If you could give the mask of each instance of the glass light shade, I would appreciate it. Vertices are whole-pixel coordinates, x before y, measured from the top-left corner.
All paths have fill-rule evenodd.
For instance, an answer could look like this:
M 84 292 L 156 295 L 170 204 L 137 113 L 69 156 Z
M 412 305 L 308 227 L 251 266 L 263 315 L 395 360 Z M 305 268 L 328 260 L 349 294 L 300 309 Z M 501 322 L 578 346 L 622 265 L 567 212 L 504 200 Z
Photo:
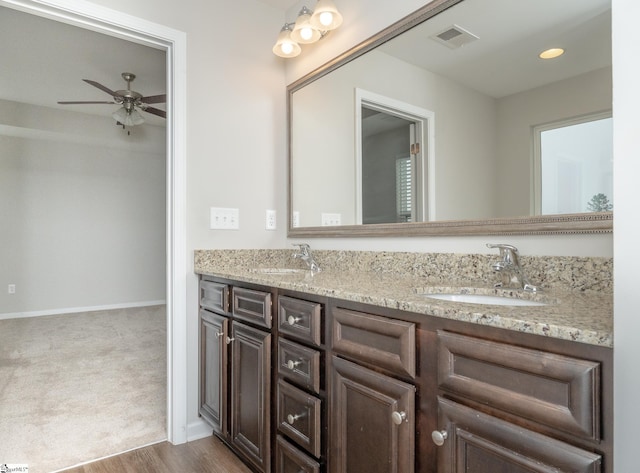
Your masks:
M 276 43 L 273 47 L 272 50 L 274 54 L 280 57 L 286 58 L 290 58 L 295 57 L 299 55 L 301 51 L 299 44 L 291 39 L 291 26 L 288 24 L 283 27 L 278 36 Z
M 342 23 L 343 19 L 332 0 L 319 0 L 315 8 L 310 20 L 312 26 L 321 31 L 329 31 L 338 28 Z
M 142 124 L 145 121 L 141 114 L 136 110 L 134 108 L 129 114 L 125 108 L 126 107 L 122 107 L 112 114 L 112 117 L 118 122 L 126 126 L 133 126 Z
M 313 27 L 313 26 L 310 22 L 312 12 L 305 7 L 303 7 L 296 21 L 291 34 L 291 39 L 301 44 L 310 44 L 316 42 L 321 38 L 321 34 L 319 30 Z

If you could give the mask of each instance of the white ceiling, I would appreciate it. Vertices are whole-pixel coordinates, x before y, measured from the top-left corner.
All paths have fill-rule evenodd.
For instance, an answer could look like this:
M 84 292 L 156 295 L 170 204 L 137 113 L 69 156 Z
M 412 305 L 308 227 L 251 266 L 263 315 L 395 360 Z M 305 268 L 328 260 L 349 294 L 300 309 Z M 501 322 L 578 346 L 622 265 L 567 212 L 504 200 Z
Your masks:
M 506 95 L 535 85 L 610 65 L 611 36 L 610 23 L 610 0 L 468 0 L 429 20 L 424 27 L 415 28 L 382 47 L 387 52 L 494 96 Z M 126 84 L 119 75 L 123 72 L 133 72 L 137 77 L 131 88 L 144 95 L 166 93 L 165 55 L 163 51 L 0 6 L 0 62 L 2 69 L 0 76 L 0 99 L 108 116 L 117 109 L 116 105 L 58 105 L 56 101 L 93 100 L 110 100 L 109 95 L 81 80 L 94 80 L 113 90 L 125 89 Z M 454 23 L 459 25 L 479 36 L 480 40 L 457 50 L 451 50 L 429 39 L 429 35 Z M 555 39 L 566 47 L 567 53 L 562 59 L 549 62 L 549 67 L 541 67 L 536 55 L 543 48 L 537 39 L 541 36 Z M 297 3 L 290 0 L 259 0 L 284 11 Z M 150 124 L 164 124 L 164 120 L 149 114 L 143 114 Z
M 381 50 L 402 60 L 439 74 L 495 98 L 507 96 L 611 65 L 611 0 L 466 0 L 381 46 Z M 480 38 L 458 49 L 451 49 L 433 40 L 431 36 L 439 33 L 455 24 Z M 540 52 L 551 47 L 562 47 L 567 52 L 557 59 L 545 61 L 538 58 Z
M 121 72 L 132 72 L 137 76 L 131 88 L 145 96 L 166 93 L 165 52 L 145 46 L 4 7 L 0 7 L 0 62 L 2 69 L 0 76 L 0 99 L 107 116 L 118 109 L 119 105 L 58 105 L 56 101 L 111 101 L 111 96 L 81 80 L 88 79 L 94 80 L 112 90 L 126 89 L 126 83 L 121 77 Z M 143 112 L 146 123 L 164 125 L 165 119 Z M 165 110 L 165 104 L 155 104 L 154 107 Z
M 258 0 L 262 3 L 275 7 L 284 11 L 298 3 L 297 1 L 287 0 Z M 316 4 L 314 0 L 309 0 L 309 8 L 313 8 L 311 7 Z

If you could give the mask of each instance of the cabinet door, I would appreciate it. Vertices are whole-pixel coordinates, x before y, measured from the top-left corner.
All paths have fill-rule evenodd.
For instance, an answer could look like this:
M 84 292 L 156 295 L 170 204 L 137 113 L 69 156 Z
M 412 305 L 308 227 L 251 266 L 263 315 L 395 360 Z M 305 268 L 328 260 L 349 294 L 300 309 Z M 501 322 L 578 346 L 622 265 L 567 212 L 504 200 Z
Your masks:
M 232 326 L 231 345 L 231 412 L 231 442 L 244 457 L 259 470 L 266 473 L 270 471 L 271 454 L 270 449 L 270 397 L 271 335 L 267 332 L 234 322 Z
M 438 453 L 438 473 L 459 473 L 463 472 L 484 473 L 597 473 L 601 472 L 601 456 L 595 453 L 583 450 L 565 443 L 514 425 L 444 398 L 438 398 L 439 414 L 439 425 L 442 429 L 438 441 L 443 443 Z
M 414 472 L 415 434 L 415 387 L 411 385 L 381 374 L 334 356 L 331 363 L 330 420 L 330 431 L 329 472 L 334 473 L 351 473 L 356 472 L 379 473 L 410 473 Z
M 227 391 L 228 387 L 227 380 L 227 346 L 225 341 L 228 333 L 228 318 L 202 310 L 200 314 L 201 358 L 200 407 L 200 413 L 212 426 L 215 432 L 223 435 L 227 430 Z

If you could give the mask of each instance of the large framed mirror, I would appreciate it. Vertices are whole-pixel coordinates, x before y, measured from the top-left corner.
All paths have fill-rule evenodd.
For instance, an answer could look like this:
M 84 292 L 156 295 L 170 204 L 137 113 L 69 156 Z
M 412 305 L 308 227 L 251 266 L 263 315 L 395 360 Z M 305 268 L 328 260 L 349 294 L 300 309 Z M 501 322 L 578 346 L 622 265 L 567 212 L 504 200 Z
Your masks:
M 289 172 L 289 237 L 592 233 L 612 231 L 612 156 L 611 1 L 607 0 L 436 0 L 288 86 Z M 562 48 L 565 54 L 545 60 L 538 55 L 551 48 Z

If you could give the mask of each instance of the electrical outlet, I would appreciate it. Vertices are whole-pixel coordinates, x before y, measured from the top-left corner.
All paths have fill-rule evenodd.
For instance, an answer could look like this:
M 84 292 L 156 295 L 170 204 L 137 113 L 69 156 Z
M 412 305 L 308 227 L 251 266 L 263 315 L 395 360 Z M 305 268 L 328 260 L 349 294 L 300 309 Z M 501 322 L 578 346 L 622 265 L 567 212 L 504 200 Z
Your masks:
M 292 220 L 292 227 L 296 228 L 300 226 L 300 212 L 298 211 L 293 211 Z
M 215 229 L 230 230 L 239 229 L 239 209 L 235 208 L 224 208 L 210 207 L 210 228 Z
M 15 294 L 16 292 L 16 285 L 14 284 L 9 284 L 8 287 L 8 294 Z
M 321 216 L 321 222 L 322 226 L 337 226 L 341 225 L 341 214 L 337 213 L 322 213 Z
M 265 226 L 266 230 L 276 230 L 276 211 L 274 210 L 266 210 L 266 221 Z

